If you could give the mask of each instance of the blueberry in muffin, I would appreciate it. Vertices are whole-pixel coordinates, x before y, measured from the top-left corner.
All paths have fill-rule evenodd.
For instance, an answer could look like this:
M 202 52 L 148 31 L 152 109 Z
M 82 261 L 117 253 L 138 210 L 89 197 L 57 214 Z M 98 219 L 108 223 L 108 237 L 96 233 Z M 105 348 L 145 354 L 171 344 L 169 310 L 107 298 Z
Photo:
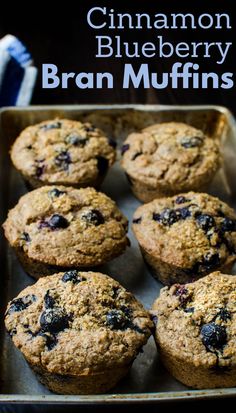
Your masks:
M 47 184 L 81 187 L 93 186 L 94 187 L 99 187 L 116 157 L 116 152 L 114 142 L 99 129 L 88 123 L 64 119 L 58 120 L 48 120 L 24 129 L 14 143 L 11 150 L 11 158 L 14 165 L 31 187 L 36 188 Z
M 150 336 L 153 325 L 149 314 L 138 301 L 117 282 L 104 274 L 92 272 L 80 272 L 71 270 L 64 273 L 60 273 L 47 277 L 40 278 L 33 286 L 28 287 L 9 303 L 6 312 L 5 324 L 14 344 L 21 352 L 42 383 L 54 392 L 64 394 L 86 394 L 103 393 L 114 387 L 121 378 L 126 375 L 139 352 Z
M 55 187 L 46 186 L 37 189 L 23 196 L 15 207 L 9 211 L 8 217 L 4 225 L 5 234 L 10 244 L 15 250 L 26 272 L 35 277 L 53 273 L 57 270 L 64 269 L 89 268 L 103 264 L 121 254 L 129 243 L 127 236 L 128 222 L 110 198 L 101 192 L 97 192 L 94 188 L 85 188 L 77 189 L 70 187 L 59 186 Z
M 155 326 L 155 338 L 161 360 L 173 376 L 187 386 L 199 389 L 205 388 L 236 387 L 236 349 L 235 345 L 236 333 L 236 277 L 218 272 L 214 272 L 192 283 L 183 285 L 177 284 L 162 289 L 160 296 L 153 305 L 153 315 L 156 321 Z
M 157 199 L 138 208 L 134 215 L 132 228 L 141 248 L 144 258 L 151 268 L 153 275 L 165 284 L 184 283 L 198 279 L 215 270 L 230 271 L 236 259 L 236 214 L 228 205 L 216 198 L 204 193 L 190 192 L 167 198 Z
M 140 132 L 131 133 L 125 141 L 121 149 L 122 160 L 121 164 L 126 174 L 132 190 L 135 196 L 143 202 L 148 202 L 154 199 L 192 190 L 197 191 L 205 190 L 213 178 L 221 163 L 221 157 L 219 143 L 217 140 L 204 135 L 202 131 L 195 128 L 184 123 L 171 122 L 167 123 L 162 123 L 153 125 L 144 129 Z

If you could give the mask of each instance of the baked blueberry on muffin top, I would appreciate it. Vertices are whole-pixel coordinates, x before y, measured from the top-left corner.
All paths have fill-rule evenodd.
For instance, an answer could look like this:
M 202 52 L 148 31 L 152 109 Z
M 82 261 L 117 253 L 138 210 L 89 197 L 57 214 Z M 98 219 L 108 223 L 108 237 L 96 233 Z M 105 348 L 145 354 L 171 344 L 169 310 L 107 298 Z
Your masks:
M 33 187 L 37 187 L 48 184 L 69 185 L 78 187 L 93 186 L 98 187 L 103 180 L 110 166 L 114 163 L 116 156 L 114 141 L 109 138 L 100 130 L 89 123 L 85 123 L 64 119 L 46 121 L 30 126 L 23 130 L 12 146 L 11 157 L 13 163 L 17 170 L 19 170 L 28 183 Z
M 121 254 L 129 243 L 127 236 L 128 222 L 112 200 L 106 195 L 91 188 L 76 189 L 71 187 L 57 186 L 43 186 L 21 197 L 17 205 L 9 212 L 8 217 L 4 225 L 5 234 L 10 244 L 15 250 L 22 264 L 28 273 L 36 277 L 52 273 L 63 268 L 76 268 L 97 266 Z
M 236 349 L 235 345 L 236 335 L 236 277 L 218 272 L 214 272 L 190 284 L 181 285 L 177 284 L 162 289 L 160 296 L 153 305 L 153 309 L 156 320 L 156 326 L 155 337 L 162 362 L 176 378 L 188 386 L 198 388 L 232 387 L 236 386 Z
M 122 158 L 121 164 L 126 173 L 133 192 L 141 201 L 148 202 L 156 198 L 173 195 L 182 192 L 192 190 L 199 191 L 205 189 L 214 176 L 220 165 L 221 159 L 219 145 L 218 141 L 205 135 L 202 131 L 183 123 L 174 122 L 156 124 L 144 129 L 140 133 L 136 132 L 129 135 L 123 145 L 121 150 Z
M 166 285 L 178 282 L 182 283 L 197 279 L 217 269 L 230 270 L 236 259 L 236 214 L 228 205 L 216 198 L 204 193 L 189 192 L 168 198 L 158 199 L 140 207 L 135 211 L 133 222 L 133 230 L 146 260 L 153 270 L 155 276 Z
M 20 349 L 28 363 L 39 376 L 40 380 L 53 391 L 65 394 L 97 393 L 106 391 L 113 386 L 126 374 L 135 358 L 150 335 L 153 324 L 148 313 L 138 301 L 117 282 L 104 274 L 92 272 L 81 272 L 70 270 L 65 272 L 42 278 L 32 286 L 28 287 L 9 303 L 6 313 L 6 327 L 16 347 Z

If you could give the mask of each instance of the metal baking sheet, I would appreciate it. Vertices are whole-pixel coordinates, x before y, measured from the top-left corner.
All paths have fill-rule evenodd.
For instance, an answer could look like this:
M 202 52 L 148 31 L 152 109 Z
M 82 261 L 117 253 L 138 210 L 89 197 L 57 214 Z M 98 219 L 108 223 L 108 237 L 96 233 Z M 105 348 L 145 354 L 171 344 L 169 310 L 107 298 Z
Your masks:
M 11 165 L 8 154 L 11 144 L 21 130 L 27 126 L 43 120 L 59 117 L 87 120 L 102 128 L 120 144 L 129 132 L 160 121 L 183 121 L 200 128 L 213 137 L 221 139 L 224 149 L 225 164 L 216 177 L 209 191 L 236 207 L 236 125 L 232 115 L 225 107 L 211 106 L 168 106 L 144 105 L 86 106 L 49 106 L 18 108 L 4 108 L 0 114 L 0 213 L 1 223 L 5 220 L 8 209 L 14 206 L 26 189 L 21 178 Z M 153 402 L 181 399 L 194 399 L 236 396 L 236 389 L 194 390 L 189 389 L 169 375 L 159 361 L 153 337 L 144 348 L 144 352 L 137 357 L 128 376 L 106 395 L 66 396 L 53 394 L 40 384 L 25 362 L 20 352 L 15 349 L 4 329 L 3 320 L 6 303 L 34 280 L 25 274 L 5 240 L 1 230 L 0 239 L 0 263 L 1 267 L 0 312 L 0 403 L 72 403 L 70 404 Z M 136 241 L 130 230 L 131 247 L 120 257 L 99 269 L 116 279 L 129 290 L 149 309 L 159 293 L 161 286 L 149 273 L 143 261 Z M 140 203 L 132 195 L 118 161 L 112 168 L 100 189 L 114 199 L 131 222 L 133 213 Z

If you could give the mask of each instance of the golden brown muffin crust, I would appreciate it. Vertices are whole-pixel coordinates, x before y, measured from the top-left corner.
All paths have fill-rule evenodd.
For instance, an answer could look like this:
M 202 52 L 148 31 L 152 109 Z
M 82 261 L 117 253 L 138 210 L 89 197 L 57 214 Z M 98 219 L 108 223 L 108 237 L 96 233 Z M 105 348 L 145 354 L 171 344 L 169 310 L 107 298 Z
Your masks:
M 172 197 L 155 200 L 138 208 L 134 214 L 133 225 L 133 231 L 140 245 L 148 254 L 176 267 L 187 271 L 193 278 L 198 275 L 203 275 L 226 264 L 233 263 L 236 258 L 236 215 L 233 209 L 217 198 L 204 193 L 199 193 L 189 192 Z
M 224 368 L 236 366 L 236 349 L 235 345 L 236 331 L 236 277 L 215 272 L 191 284 L 180 285 L 176 284 L 168 288 L 166 287 L 161 290 L 161 296 L 154 302 L 153 309 L 157 317 L 156 336 L 157 343 L 167 353 L 184 362 L 193 363 L 196 367 L 203 365 L 213 368 Z
M 37 181 L 41 184 L 59 184 L 88 186 L 97 181 L 100 175 L 105 175 L 109 167 L 114 163 L 116 155 L 115 148 L 115 142 L 107 138 L 102 131 L 94 127 L 89 123 L 85 123 L 64 119 L 56 119 L 42 122 L 36 125 L 30 126 L 23 130 L 12 146 L 11 155 L 12 162 L 19 171 L 27 178 Z
M 153 326 L 148 313 L 139 302 L 116 281 L 101 273 L 69 271 L 42 278 L 34 285 L 26 288 L 13 300 L 9 303 L 6 314 L 6 327 L 10 334 L 14 343 L 21 351 L 31 365 L 41 366 L 50 373 L 77 375 L 94 373 L 131 364 L 141 347 L 145 344 L 151 333 L 150 330 Z
M 9 242 L 16 250 L 20 248 L 29 258 L 51 265 L 62 266 L 81 266 L 98 265 L 122 253 L 128 244 L 128 240 L 126 236 L 128 222 L 112 200 L 106 195 L 91 188 L 77 189 L 61 186 L 46 186 L 35 190 L 21 197 L 17 205 L 9 212 L 8 217 L 4 225 L 5 234 Z
M 130 178 L 141 185 L 145 184 L 150 190 L 158 187 L 160 191 L 165 192 L 170 195 L 181 191 L 196 190 L 211 180 L 220 165 L 221 159 L 219 147 L 219 142 L 204 135 L 203 132 L 195 128 L 184 123 L 170 122 L 164 123 L 156 124 L 144 129 L 139 133 L 134 133 L 130 134 L 124 143 L 122 150 L 123 155 L 121 164 Z

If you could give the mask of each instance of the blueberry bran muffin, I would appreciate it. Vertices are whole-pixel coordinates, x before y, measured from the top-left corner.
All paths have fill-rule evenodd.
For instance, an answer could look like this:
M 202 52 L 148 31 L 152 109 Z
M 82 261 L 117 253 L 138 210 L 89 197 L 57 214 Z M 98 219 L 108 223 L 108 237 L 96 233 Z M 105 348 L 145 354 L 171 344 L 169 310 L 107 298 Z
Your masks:
M 76 189 L 71 187 L 57 186 L 46 186 L 34 190 L 21 197 L 17 205 L 9 212 L 8 217 L 4 224 L 5 235 L 11 245 L 15 250 L 23 266 L 28 273 L 36 278 L 42 275 L 50 274 L 61 269 L 91 267 L 100 265 L 123 253 L 129 241 L 126 235 L 128 228 L 128 222 L 116 206 L 115 202 L 103 193 L 98 192 L 93 188 L 86 188 Z
M 177 284 L 162 289 L 160 296 L 153 305 L 153 314 L 156 325 L 155 338 L 162 362 L 174 377 L 189 387 L 198 388 L 236 387 L 236 348 L 235 344 L 236 336 L 236 277 L 215 272 L 193 283 L 182 285 Z
M 236 214 L 228 205 L 216 198 L 204 193 L 189 192 L 172 197 L 155 200 L 138 208 L 134 215 L 132 228 L 138 241 L 145 260 L 150 266 L 154 276 L 164 284 L 183 283 L 189 282 L 199 278 L 215 270 L 226 272 L 230 271 L 236 259 Z
M 52 184 L 80 187 L 93 186 L 98 188 L 105 176 L 110 166 L 114 163 L 116 156 L 115 146 L 117 142 L 105 136 L 103 132 L 89 123 L 82 123 L 78 121 L 63 119 L 55 119 L 42 122 L 24 129 L 14 143 L 11 150 L 11 158 L 14 165 L 31 187 L 35 188 L 45 185 Z
M 140 200 L 144 202 L 148 202 L 156 198 L 170 196 L 182 192 L 186 192 L 190 190 L 201 191 L 205 190 L 208 185 L 213 178 L 221 163 L 221 158 L 219 146 L 219 142 L 204 135 L 202 131 L 183 123 L 170 122 L 153 125 L 144 129 L 139 133 L 133 133 L 128 136 L 121 149 L 122 157 L 121 165 L 125 171 L 132 190 L 135 196 Z
M 75 270 L 71 270 L 64 273 L 59 273 L 39 280 L 32 286 L 26 288 L 14 299 L 8 304 L 5 321 L 6 327 L 15 345 L 22 353 L 43 384 L 56 393 L 69 394 L 84 394 L 105 392 L 114 386 L 128 371 L 139 352 L 150 336 L 153 324 L 148 313 L 138 301 L 117 282 L 104 274 L 92 272 L 79 272 Z

